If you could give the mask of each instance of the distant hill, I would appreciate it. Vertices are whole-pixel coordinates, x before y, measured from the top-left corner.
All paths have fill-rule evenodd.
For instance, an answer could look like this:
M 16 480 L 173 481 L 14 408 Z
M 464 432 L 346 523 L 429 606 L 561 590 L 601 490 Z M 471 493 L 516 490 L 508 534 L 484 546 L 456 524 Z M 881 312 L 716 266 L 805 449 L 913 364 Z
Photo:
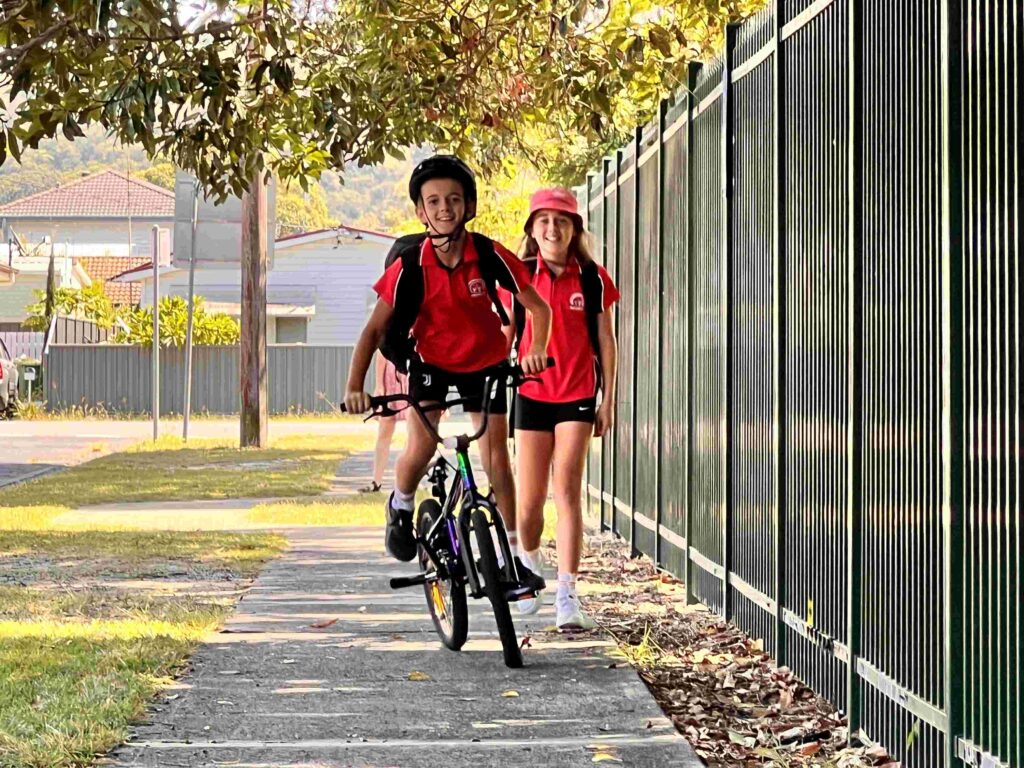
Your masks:
M 342 223 L 357 227 L 398 234 L 421 230 L 407 192 L 408 177 L 413 164 L 429 155 L 428 148 L 410 150 L 405 160 L 388 159 L 383 165 L 346 168 L 343 180 L 338 173 L 324 173 L 319 188 L 305 195 L 297 183 L 278 192 L 278 234 L 329 227 Z M 174 188 L 174 167 L 167 161 L 152 163 L 139 147 L 119 147 L 97 127 L 91 127 L 83 137 L 71 142 L 61 138 L 42 143 L 37 150 L 25 150 L 21 166 L 10 158 L 0 168 L 0 204 L 52 188 L 61 182 L 111 167 L 131 173 L 166 188 Z M 512 248 L 518 243 L 529 194 L 540 185 L 538 178 L 529 168 L 517 168 L 514 173 L 491 184 L 481 182 L 480 214 L 475 226 L 482 232 L 501 239 Z
M 0 204 L 52 188 L 61 182 L 111 167 L 137 175 L 162 186 L 173 188 L 173 167 L 166 163 L 152 163 L 140 148 L 118 146 L 96 126 L 86 131 L 86 136 L 71 142 L 61 138 L 41 143 L 36 150 L 25 149 L 21 165 L 9 158 L 0 169 Z M 414 215 L 407 198 L 405 188 L 410 164 L 391 159 L 383 166 L 346 169 L 344 185 L 337 174 L 324 174 L 321 185 L 324 195 L 306 196 L 309 209 L 298 214 L 294 225 L 313 226 L 340 223 L 383 231 L 402 230 L 401 225 Z M 302 194 L 297 184 L 288 191 L 289 197 Z M 326 205 L 326 220 L 320 206 L 321 199 Z

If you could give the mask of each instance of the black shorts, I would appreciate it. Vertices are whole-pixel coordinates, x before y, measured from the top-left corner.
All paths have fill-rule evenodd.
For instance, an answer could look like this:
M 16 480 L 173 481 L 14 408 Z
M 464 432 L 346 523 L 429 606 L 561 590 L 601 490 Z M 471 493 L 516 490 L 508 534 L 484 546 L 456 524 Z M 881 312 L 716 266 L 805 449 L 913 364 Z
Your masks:
M 575 422 L 594 423 L 596 410 L 596 397 L 564 403 L 554 403 L 534 400 L 517 394 L 515 405 L 515 429 L 520 430 L 553 432 L 557 424 L 565 422 Z
M 464 411 L 471 413 L 477 413 L 483 411 L 485 380 L 491 369 L 470 373 L 455 373 L 421 363 L 412 365 L 408 377 L 409 395 L 419 401 L 445 402 L 450 387 L 455 387 L 460 398 L 466 398 L 467 402 L 462 405 Z M 505 415 L 508 409 L 507 381 L 499 380 L 493 390 L 490 405 L 490 414 Z

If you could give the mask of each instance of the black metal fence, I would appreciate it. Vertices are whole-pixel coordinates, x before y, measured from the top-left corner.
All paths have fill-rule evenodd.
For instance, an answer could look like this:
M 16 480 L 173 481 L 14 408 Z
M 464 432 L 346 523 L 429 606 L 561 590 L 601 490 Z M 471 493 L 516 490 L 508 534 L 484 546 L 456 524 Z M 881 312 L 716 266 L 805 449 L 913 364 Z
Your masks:
M 593 448 L 588 464 L 589 497 L 603 524 L 685 580 L 689 594 L 743 627 L 848 715 L 854 737 L 883 744 L 909 768 L 969 765 L 1024 767 L 1022 592 L 1022 355 L 1021 215 L 1024 211 L 1024 5 L 1018 0 L 950 0 L 897 3 L 874 0 L 776 0 L 770 8 L 729 33 L 722 56 L 688 71 L 688 85 L 578 190 L 595 244 L 623 296 L 615 317 L 621 359 L 617 427 Z

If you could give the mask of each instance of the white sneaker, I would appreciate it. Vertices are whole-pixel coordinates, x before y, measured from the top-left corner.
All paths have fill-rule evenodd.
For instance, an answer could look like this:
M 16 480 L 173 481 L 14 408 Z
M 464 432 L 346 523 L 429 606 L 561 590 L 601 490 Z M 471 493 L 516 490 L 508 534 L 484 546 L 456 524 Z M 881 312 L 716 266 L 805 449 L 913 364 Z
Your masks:
M 595 629 L 596 623 L 582 611 L 578 598 L 574 593 L 567 593 L 556 598 L 556 625 L 559 630 L 577 631 Z

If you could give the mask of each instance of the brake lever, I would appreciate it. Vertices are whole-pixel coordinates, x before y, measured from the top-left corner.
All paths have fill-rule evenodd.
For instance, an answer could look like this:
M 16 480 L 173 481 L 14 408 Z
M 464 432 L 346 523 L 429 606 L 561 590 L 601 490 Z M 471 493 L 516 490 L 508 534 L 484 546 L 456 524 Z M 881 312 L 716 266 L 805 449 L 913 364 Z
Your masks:
M 386 417 L 397 416 L 398 412 L 386 406 L 382 406 L 380 410 L 374 410 L 369 412 L 367 416 L 363 419 L 364 423 L 376 417 Z

